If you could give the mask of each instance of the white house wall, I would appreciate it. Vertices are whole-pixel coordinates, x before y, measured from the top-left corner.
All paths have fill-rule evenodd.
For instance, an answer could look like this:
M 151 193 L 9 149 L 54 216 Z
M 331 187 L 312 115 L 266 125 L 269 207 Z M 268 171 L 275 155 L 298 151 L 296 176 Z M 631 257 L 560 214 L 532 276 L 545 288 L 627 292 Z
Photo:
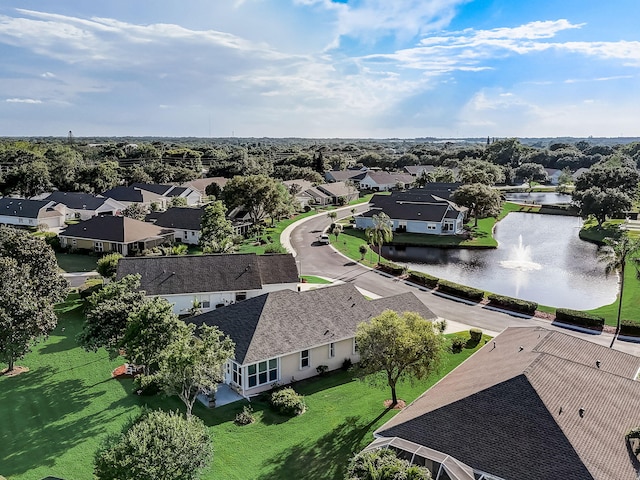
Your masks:
M 463 220 L 460 215 L 454 222 L 454 230 L 452 231 L 443 232 L 443 227 L 441 222 L 429 222 L 414 220 L 408 220 L 392 219 L 393 225 L 393 231 L 396 231 L 401 224 L 406 226 L 406 233 L 413 233 L 433 235 L 451 235 L 461 231 L 463 226 Z M 373 227 L 373 221 L 372 217 L 356 217 L 356 228 L 363 229 Z
M 179 229 L 174 228 L 174 236 L 176 240 L 180 240 L 182 243 L 194 245 L 198 245 L 200 238 L 200 231 L 193 230 Z

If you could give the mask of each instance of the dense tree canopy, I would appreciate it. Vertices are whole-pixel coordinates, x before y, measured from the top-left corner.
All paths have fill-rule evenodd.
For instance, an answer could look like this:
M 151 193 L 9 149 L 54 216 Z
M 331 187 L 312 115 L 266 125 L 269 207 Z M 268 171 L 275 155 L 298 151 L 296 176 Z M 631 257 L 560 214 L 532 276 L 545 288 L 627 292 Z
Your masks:
M 200 245 L 205 253 L 228 253 L 233 252 L 236 248 L 236 237 L 233 226 L 230 221 L 226 218 L 226 210 L 222 202 L 218 200 L 205 207 L 201 222 L 201 226 Z
M 223 191 L 224 204 L 231 209 L 241 206 L 247 211 L 253 223 L 258 223 L 264 219 L 267 215 L 286 207 L 283 203 L 290 205 L 291 199 L 287 189 L 279 182 L 265 175 L 252 175 L 244 177 L 238 176 L 231 179 L 226 185 Z
M 431 472 L 426 468 L 411 464 L 408 460 L 400 459 L 393 449 L 385 449 L 357 453 L 350 461 L 345 478 L 345 480 L 432 480 Z
M 496 190 L 484 184 L 474 183 L 475 184 L 464 185 L 460 186 L 454 193 L 452 197 L 456 204 L 467 207 L 475 219 L 475 225 L 477 225 L 478 219 L 491 216 L 496 216 L 500 213 L 501 207 L 501 200 L 500 193 Z
M 212 458 L 211 441 L 208 430 L 201 420 L 195 417 L 186 419 L 177 413 L 158 411 L 146 412 L 142 414 L 132 426 L 119 437 L 109 437 L 103 447 L 96 452 L 94 474 L 98 480 L 198 480 L 202 471 L 210 462 Z
M 466 184 L 480 183 L 486 185 L 493 185 L 504 181 L 504 174 L 501 167 L 488 161 L 473 159 L 475 160 L 468 160 L 462 163 L 458 176 L 461 181 Z
M 380 315 L 358 325 L 356 333 L 356 342 L 360 356 L 360 373 L 368 378 L 373 384 L 383 384 L 390 387 L 392 395 L 392 405 L 397 404 L 396 386 L 400 378 L 421 379 L 438 369 L 444 353 L 445 342 L 438 325 L 423 318 L 418 313 L 406 312 L 401 314 L 387 309 Z

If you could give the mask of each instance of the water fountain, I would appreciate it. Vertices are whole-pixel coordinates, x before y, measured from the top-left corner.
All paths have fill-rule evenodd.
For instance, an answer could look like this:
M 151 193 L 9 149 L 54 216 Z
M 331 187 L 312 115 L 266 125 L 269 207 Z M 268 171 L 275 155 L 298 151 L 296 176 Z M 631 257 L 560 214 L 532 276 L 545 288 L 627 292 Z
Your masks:
M 519 235 L 518 246 L 512 246 L 511 254 L 508 260 L 499 261 L 500 266 L 504 268 L 514 269 L 522 271 L 540 270 L 543 267 L 538 263 L 532 261 L 530 246 L 523 244 L 522 235 Z

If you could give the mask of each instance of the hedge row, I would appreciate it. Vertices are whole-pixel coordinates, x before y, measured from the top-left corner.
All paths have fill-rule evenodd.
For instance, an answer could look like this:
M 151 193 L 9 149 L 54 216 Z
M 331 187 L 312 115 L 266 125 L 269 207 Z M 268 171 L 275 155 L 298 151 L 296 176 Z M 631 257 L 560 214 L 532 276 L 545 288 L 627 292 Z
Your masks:
M 484 291 L 452 282 L 446 280 L 440 279 L 438 282 L 438 290 L 441 292 L 465 298 L 476 301 L 481 301 L 484 296 Z
M 409 271 L 409 279 L 413 282 L 424 286 L 428 288 L 435 288 L 438 284 L 439 278 L 430 275 L 422 272 Z
M 586 312 L 562 308 L 558 308 L 556 311 L 556 320 L 589 327 L 604 327 L 604 317 L 594 315 Z
M 386 263 L 379 266 L 381 270 L 393 275 L 400 275 L 405 271 L 405 267 L 392 263 Z
M 640 324 L 637 323 L 630 320 L 622 320 L 621 323 L 620 334 L 625 335 L 640 336 Z
M 538 306 L 538 303 L 529 301 L 522 300 L 506 296 L 495 294 L 489 294 L 488 298 L 491 303 L 498 306 L 528 314 L 534 314 Z

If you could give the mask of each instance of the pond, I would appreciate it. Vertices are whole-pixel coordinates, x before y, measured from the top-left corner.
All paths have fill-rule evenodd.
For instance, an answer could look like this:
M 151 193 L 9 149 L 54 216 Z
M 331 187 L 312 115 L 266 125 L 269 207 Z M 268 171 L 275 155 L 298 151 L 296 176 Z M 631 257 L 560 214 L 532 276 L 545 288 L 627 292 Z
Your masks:
M 552 192 L 533 192 L 529 193 L 523 192 L 518 192 L 514 193 L 506 193 L 505 196 L 506 200 L 521 203 L 548 204 L 546 205 L 555 204 L 563 204 L 570 203 L 572 199 L 571 195 Z
M 494 235 L 499 244 L 498 248 L 489 250 L 463 249 L 444 249 L 424 247 L 383 247 L 383 256 L 395 262 L 408 265 L 410 269 L 423 272 L 458 283 L 500 294 L 532 301 L 549 306 L 586 310 L 609 304 L 617 298 L 617 275 L 606 276 L 604 264 L 597 260 L 597 247 L 577 237 L 583 221 L 576 217 L 522 213 L 511 213 L 497 224 Z

